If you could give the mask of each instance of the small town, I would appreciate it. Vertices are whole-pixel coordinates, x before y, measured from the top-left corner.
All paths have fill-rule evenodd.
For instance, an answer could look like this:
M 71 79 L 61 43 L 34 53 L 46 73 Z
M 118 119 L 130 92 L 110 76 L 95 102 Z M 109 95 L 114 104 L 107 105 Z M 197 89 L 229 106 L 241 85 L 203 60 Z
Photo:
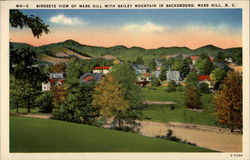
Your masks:
M 243 134 L 243 104 L 242 79 L 243 75 L 242 56 L 242 47 L 220 47 L 210 43 L 193 48 L 172 46 L 164 47 L 149 48 L 139 46 L 113 45 L 109 47 L 98 45 L 89 45 L 74 38 L 70 38 L 40 45 L 34 45 L 30 42 L 22 41 L 15 41 L 15 34 L 13 30 L 13 37 L 10 41 L 9 57 L 10 61 L 9 68 L 9 83 L 10 145 L 10 152 L 14 153 L 27 152 L 242 152 L 243 146 L 242 138 Z M 19 32 L 23 30 L 23 25 L 31 30 L 34 41 L 54 33 L 39 17 L 28 16 L 30 12 L 19 10 L 10 10 L 10 21 L 11 27 Z M 137 31 L 153 35 L 152 30 L 148 33 L 148 28 L 156 28 L 156 31 L 165 33 L 165 30 L 150 22 Z M 64 14 L 52 17 L 46 23 L 57 26 L 60 18 L 65 18 Z M 122 33 L 131 28 L 135 30 L 134 26 L 141 27 L 137 24 L 129 27 L 125 25 L 122 29 Z M 33 22 L 41 29 L 31 27 Z M 63 21 L 67 26 L 68 21 Z

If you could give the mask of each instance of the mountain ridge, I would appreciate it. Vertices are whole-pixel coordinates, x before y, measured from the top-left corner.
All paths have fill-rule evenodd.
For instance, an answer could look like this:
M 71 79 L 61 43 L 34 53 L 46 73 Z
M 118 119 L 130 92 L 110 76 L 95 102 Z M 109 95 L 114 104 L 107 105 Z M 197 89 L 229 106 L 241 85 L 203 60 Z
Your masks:
M 230 54 L 242 52 L 242 47 L 235 47 L 223 49 L 218 47 L 211 44 L 206 45 L 195 49 L 191 49 L 187 47 L 180 47 L 176 46 L 170 47 L 161 47 L 154 49 L 146 49 L 141 47 L 135 46 L 131 47 L 127 47 L 123 45 L 117 45 L 110 47 L 94 46 L 82 44 L 78 42 L 70 39 L 64 41 L 56 43 L 53 43 L 36 47 L 25 43 L 9 42 L 14 46 L 18 48 L 31 46 L 29 47 L 33 48 L 37 52 L 38 56 L 47 55 L 51 56 L 55 58 L 69 58 L 73 56 L 76 56 L 80 58 L 85 59 L 100 58 L 105 55 L 111 55 L 123 60 L 134 61 L 136 57 L 140 56 L 144 58 L 144 60 L 148 61 L 153 58 L 160 58 L 166 56 L 166 55 L 177 54 L 198 55 L 202 53 L 205 53 L 212 56 L 220 52 L 230 55 Z

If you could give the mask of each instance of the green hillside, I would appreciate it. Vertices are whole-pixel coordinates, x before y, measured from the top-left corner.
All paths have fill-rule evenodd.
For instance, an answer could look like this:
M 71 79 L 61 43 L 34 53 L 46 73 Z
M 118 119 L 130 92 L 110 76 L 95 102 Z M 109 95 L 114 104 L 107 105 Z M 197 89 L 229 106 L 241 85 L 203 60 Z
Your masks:
M 211 45 L 207 45 L 193 50 L 186 47 L 162 47 L 155 49 L 146 49 L 139 47 L 133 46 L 135 47 L 128 48 L 124 46 L 120 45 L 111 47 L 91 46 L 81 44 L 73 40 L 67 40 L 62 42 L 50 44 L 38 47 L 31 47 L 39 54 L 46 54 L 53 57 L 58 58 L 67 58 L 67 56 L 76 56 L 78 55 L 90 58 L 98 58 L 104 55 L 112 55 L 119 58 L 123 60 L 134 61 L 136 57 L 141 56 L 147 61 L 153 58 L 159 58 L 168 55 L 175 54 L 179 54 L 198 55 L 202 53 L 205 53 L 209 55 L 214 55 L 219 52 L 224 52 L 225 54 L 240 53 L 242 52 L 242 48 L 232 48 L 224 49 Z M 16 47 L 27 47 L 29 44 L 12 43 Z
M 195 146 L 190 145 L 161 139 L 142 136 L 137 134 L 124 132 L 102 128 L 85 125 L 66 122 L 55 120 L 10 116 L 10 152 L 211 152 L 211 150 L 206 149 Z
M 206 53 L 209 55 L 213 55 L 213 56 L 219 52 L 226 52 L 226 51 L 222 49 L 212 45 L 208 45 L 201 47 L 194 50 L 192 51 L 197 54 Z

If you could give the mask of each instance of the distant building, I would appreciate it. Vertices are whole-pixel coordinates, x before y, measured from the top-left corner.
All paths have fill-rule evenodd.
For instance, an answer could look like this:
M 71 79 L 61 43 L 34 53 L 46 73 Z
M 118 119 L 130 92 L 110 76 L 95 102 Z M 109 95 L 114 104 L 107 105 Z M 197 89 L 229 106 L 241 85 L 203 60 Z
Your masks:
M 160 71 L 163 64 L 161 61 L 157 60 L 155 60 L 156 64 L 156 70 L 159 71 Z
M 135 70 L 137 74 L 147 73 L 148 71 L 148 67 L 144 65 L 139 64 L 137 65 L 138 64 L 133 64 L 132 66 Z
M 111 67 L 109 66 L 97 66 L 93 68 L 93 73 L 99 73 L 106 74 L 110 72 L 111 71 Z
M 234 62 L 232 61 L 234 60 L 230 57 L 229 57 L 225 59 L 225 62 L 230 63 Z
M 199 75 L 198 78 L 199 83 L 207 83 L 209 88 L 213 88 L 209 75 Z
M 171 71 L 170 66 L 168 71 L 166 71 L 166 80 L 168 81 L 172 81 L 172 80 L 177 82 L 181 81 L 181 79 L 180 72 L 178 71 Z
M 42 84 L 42 91 L 50 91 L 51 87 L 51 83 L 49 82 L 45 83 L 44 81 Z
M 54 86 L 62 86 L 63 85 L 65 80 L 64 73 L 50 73 L 49 76 L 48 82 L 49 81 L 51 87 Z
M 151 81 L 151 74 L 149 73 L 142 73 L 141 75 L 137 76 L 137 81 L 141 82 L 144 81 L 149 81 L 147 82 Z
M 159 78 L 161 73 L 161 71 L 159 70 L 154 70 L 156 71 L 153 71 L 152 70 L 151 75 L 155 75 L 156 78 Z
M 50 73 L 50 76 L 49 74 L 50 79 L 64 79 L 64 73 Z
M 80 78 L 80 82 L 83 83 L 97 82 L 101 80 L 103 76 L 101 73 L 87 73 L 83 74 Z
M 190 56 L 191 59 L 193 64 L 197 63 L 195 62 L 201 57 L 198 56 Z

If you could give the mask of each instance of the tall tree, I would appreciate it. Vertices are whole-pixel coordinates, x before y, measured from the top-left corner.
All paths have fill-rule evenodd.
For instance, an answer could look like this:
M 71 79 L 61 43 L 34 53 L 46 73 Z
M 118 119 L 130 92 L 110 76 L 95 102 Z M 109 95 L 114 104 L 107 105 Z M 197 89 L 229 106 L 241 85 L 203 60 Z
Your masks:
M 12 108 L 16 108 L 18 113 L 18 108 L 26 108 L 28 113 L 30 113 L 32 108 L 34 107 L 34 103 L 35 97 L 38 93 L 37 92 L 34 88 L 28 81 L 16 79 L 15 77 L 11 76 L 10 79 L 10 107 Z
M 47 34 L 50 32 L 49 29 L 49 25 L 47 25 L 38 17 L 33 15 L 29 16 L 24 14 L 20 11 L 15 9 L 11 9 L 13 10 L 10 10 L 10 23 L 11 27 L 18 28 L 18 27 L 22 29 L 24 27 L 26 27 L 31 29 L 34 37 L 39 38 L 42 34 L 43 32 Z
M 157 66 L 155 59 L 152 59 L 149 63 L 149 70 L 152 71 L 156 69 L 156 64 Z
M 186 83 L 196 86 L 197 86 L 198 82 L 198 75 L 194 72 L 190 72 L 186 77 L 186 81 L 185 79 Z
M 225 54 L 222 52 L 218 52 L 215 56 L 215 62 L 218 63 L 224 63 L 225 61 Z
M 131 65 L 127 63 L 123 63 L 125 64 L 120 64 L 113 67 L 111 74 L 118 82 L 120 86 L 121 84 L 123 95 L 124 93 L 124 98 L 127 102 L 129 106 L 126 110 L 125 112 L 122 112 L 121 117 L 126 124 L 131 124 L 127 126 L 131 127 L 131 129 L 136 128 L 139 124 L 135 121 L 141 119 L 141 111 L 143 107 L 143 98 L 142 93 L 140 87 L 135 84 L 136 76 L 135 72 Z M 114 119 L 114 122 L 118 120 Z
M 219 68 L 214 69 L 210 74 L 210 76 L 209 76 L 212 81 L 214 88 L 215 89 L 217 90 L 217 88 L 218 90 L 222 82 L 226 75 L 226 71 L 222 68 L 219 67 Z
M 201 53 L 200 55 L 200 59 L 210 60 L 209 59 L 211 58 L 205 53 Z
M 59 107 L 54 111 L 54 115 L 56 119 L 73 122 L 86 124 L 95 125 L 96 119 L 98 115 L 98 110 L 94 107 L 92 105 L 92 96 L 94 85 L 93 83 L 85 84 L 80 83 L 80 82 L 79 78 L 82 73 L 81 65 L 81 61 L 77 58 L 73 58 L 68 64 L 66 69 L 66 73 L 67 77 L 65 81 L 64 89 L 67 93 L 64 101 L 59 103 Z
M 199 86 L 199 92 L 203 94 L 208 94 L 210 92 L 209 89 L 209 85 L 207 83 L 203 82 L 204 83 L 200 83 Z
M 192 63 L 192 59 L 190 57 L 186 57 L 183 61 L 183 62 L 191 65 Z
M 179 71 L 180 72 L 182 77 L 186 77 L 187 73 L 188 74 L 190 70 L 189 66 L 187 62 L 182 60 L 176 60 L 171 69 L 175 71 Z
M 159 78 L 161 81 L 165 81 L 166 79 L 166 68 L 164 67 L 161 68 L 161 74 L 160 72 Z
M 38 108 L 39 108 L 40 112 L 45 113 L 51 113 L 53 109 L 53 96 L 51 91 L 45 91 L 47 92 L 43 92 L 42 94 L 35 98 L 35 103 Z
M 217 116 L 218 120 L 219 123 L 228 126 L 231 130 L 231 132 L 233 132 L 235 128 L 242 129 L 242 79 L 242 75 L 237 72 L 232 71 L 228 72 L 226 77 L 223 82 L 220 90 L 215 93 L 214 98 L 214 103 L 216 107 L 215 112 Z
M 92 83 L 88 84 L 81 84 L 77 87 L 69 89 L 67 92 L 66 100 L 61 104 L 59 108 L 54 110 L 54 115 L 56 119 L 78 123 L 93 125 L 97 124 L 96 123 L 96 118 L 99 114 L 97 109 L 94 106 L 93 108 L 92 104 L 93 84 Z
M 155 87 L 159 86 L 160 85 L 160 81 L 157 79 L 155 75 L 152 75 L 151 85 Z
M 232 57 L 234 62 L 238 65 L 242 65 L 242 51 L 240 51 L 235 53 L 234 53 Z
M 214 67 L 212 62 L 208 59 L 200 59 L 196 62 L 195 66 L 198 70 L 200 75 L 209 75 L 213 69 L 213 67 Z
M 53 86 L 52 88 L 51 86 L 52 96 L 52 103 L 54 108 L 59 108 L 64 101 L 66 100 L 67 92 L 63 87 L 64 86 Z
M 68 63 L 65 71 L 67 76 L 65 82 L 65 88 L 68 89 L 74 88 L 79 86 L 80 81 L 79 79 L 82 73 L 82 64 L 80 59 L 76 57 L 75 57 L 71 59 L 69 63 Z
M 200 95 L 199 95 L 197 87 L 196 87 L 192 85 L 188 84 L 186 87 L 186 95 L 185 104 L 186 108 L 197 109 L 201 108 L 201 106 Z
M 36 53 L 32 50 L 29 48 L 18 50 L 13 48 L 12 43 L 10 45 L 10 72 L 15 75 L 16 79 L 20 77 L 26 79 L 27 77 L 31 77 L 34 75 L 38 75 L 35 73 L 39 71 L 34 66 L 36 63 Z M 15 10 L 10 10 L 10 26 L 16 28 L 21 28 L 26 27 L 31 29 L 34 37 L 39 38 L 42 34 L 43 32 L 47 34 L 51 31 L 49 31 L 49 26 L 44 23 L 43 22 L 39 17 L 33 15 L 29 16 L 24 14 L 18 10 L 14 9 Z M 25 73 L 25 74 L 22 73 L 26 72 Z
M 39 69 L 36 65 L 37 61 L 36 60 L 36 53 L 31 49 L 30 48 L 14 49 L 11 46 L 10 53 L 10 73 L 15 76 L 15 78 L 19 79 L 28 80 L 34 84 L 35 83 L 41 78 L 41 74 Z
M 124 94 L 122 91 L 122 89 L 117 80 L 113 78 L 110 74 L 109 74 L 105 76 L 105 77 L 95 88 L 93 96 L 93 105 L 97 107 L 100 111 L 101 116 L 106 117 L 108 118 L 113 117 L 118 120 L 118 127 L 121 128 L 123 124 L 122 112 L 125 112 L 128 108 L 129 107 L 128 103 L 124 98 Z

